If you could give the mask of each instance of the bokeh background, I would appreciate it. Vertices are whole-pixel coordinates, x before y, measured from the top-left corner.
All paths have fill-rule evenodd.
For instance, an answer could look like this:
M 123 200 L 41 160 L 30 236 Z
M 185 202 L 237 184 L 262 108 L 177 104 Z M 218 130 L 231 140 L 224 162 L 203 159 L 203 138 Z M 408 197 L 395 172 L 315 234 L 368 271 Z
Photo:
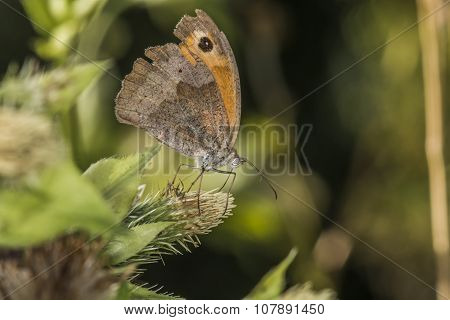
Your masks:
M 122 1 L 82 0 L 29 1 L 1 0 L 0 5 L 0 75 L 32 59 L 42 67 L 50 69 L 75 61 L 97 60 L 107 72 L 94 72 L 96 79 L 79 96 L 76 108 L 70 111 L 71 156 L 82 171 L 102 157 L 131 153 L 152 142 L 136 129 L 117 123 L 114 116 L 114 98 L 120 87 L 120 79 L 130 71 L 134 60 L 143 56 L 145 47 L 177 41 L 171 31 L 183 14 L 194 14 L 195 7 L 205 10 L 226 34 L 233 48 L 240 72 L 242 92 L 242 124 L 311 124 L 313 129 L 303 149 L 313 174 L 280 175 L 270 176 L 278 185 L 279 200 L 275 200 L 267 187 L 255 177 L 239 174 L 233 189 L 236 206 L 233 216 L 209 235 L 202 238 L 203 245 L 190 254 L 166 257 L 163 263 L 150 265 L 141 280 L 190 299 L 238 299 L 248 293 L 267 270 L 281 260 L 293 246 L 300 251 L 288 274 L 289 284 L 312 282 L 314 288 L 332 288 L 340 299 L 432 299 L 437 294 L 414 276 L 433 286 L 435 282 L 435 266 L 431 238 L 427 167 L 424 149 L 425 129 L 421 60 L 418 29 L 414 27 L 316 91 L 311 92 L 372 51 L 416 22 L 416 1 L 364 0 L 291 1 L 259 0 L 234 1 L 216 0 L 126 0 Z M 265 170 L 265 159 L 286 151 L 286 146 L 271 146 L 247 155 Z M 176 163 L 171 163 L 169 173 L 148 175 L 148 189 L 157 190 L 175 173 Z M 223 178 L 210 175 L 203 187 L 210 188 L 219 185 Z M 72 46 L 72 51 L 50 36 L 48 32 Z M 278 117 L 272 117 L 305 96 L 301 101 Z M 170 152 L 164 149 L 158 156 L 163 163 Z M 450 14 L 447 6 L 441 13 L 447 21 Z M 445 49 L 449 44 L 447 36 L 442 39 Z M 448 77 L 448 67 L 444 71 L 444 84 Z M 237 144 L 245 145 L 245 134 Z M 25 16 L 39 24 L 34 26 Z M 447 115 L 443 123 L 450 124 Z

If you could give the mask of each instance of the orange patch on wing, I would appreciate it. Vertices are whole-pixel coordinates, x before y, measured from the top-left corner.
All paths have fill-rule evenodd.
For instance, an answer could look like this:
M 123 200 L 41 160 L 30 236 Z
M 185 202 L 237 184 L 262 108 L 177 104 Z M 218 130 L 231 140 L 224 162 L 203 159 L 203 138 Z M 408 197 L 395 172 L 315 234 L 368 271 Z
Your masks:
M 186 59 L 187 60 L 193 65 L 197 64 L 195 59 L 191 54 L 189 50 L 184 44 L 180 44 L 179 47 L 182 54 Z
M 234 127 L 237 121 L 236 108 L 236 88 L 234 80 L 234 74 L 229 63 L 223 64 L 212 64 L 211 68 L 206 62 L 205 62 L 213 73 L 215 79 L 221 94 L 228 117 L 229 121 L 229 126 Z
M 212 73 L 219 89 L 227 114 L 230 128 L 233 128 L 237 123 L 237 115 L 236 110 L 237 100 L 237 90 L 235 80 L 235 76 L 232 62 L 227 56 L 218 54 L 213 51 L 211 52 L 204 52 L 199 49 L 197 44 L 197 40 L 194 34 L 190 34 L 180 45 L 180 49 L 184 56 L 189 60 L 188 56 L 192 58 L 191 52 L 192 52 L 201 59 Z M 186 54 L 182 51 L 188 49 L 190 52 Z M 208 38 L 212 39 L 211 34 Z

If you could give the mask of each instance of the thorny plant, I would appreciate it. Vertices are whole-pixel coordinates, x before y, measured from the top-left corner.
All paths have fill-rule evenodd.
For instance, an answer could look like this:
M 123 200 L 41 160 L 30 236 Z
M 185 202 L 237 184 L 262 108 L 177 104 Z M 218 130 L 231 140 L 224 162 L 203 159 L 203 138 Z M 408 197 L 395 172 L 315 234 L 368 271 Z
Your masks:
M 70 56 L 71 52 L 52 36 L 70 15 L 76 22 L 67 41 L 72 47 L 87 42 L 86 34 L 79 31 L 90 24 L 90 17 L 104 9 L 99 1 L 81 11 L 70 2 L 61 0 L 66 12 L 53 12 L 48 1 L 23 1 L 26 12 L 32 18 L 39 37 L 35 43 L 35 52 L 41 58 L 51 61 L 45 71 L 35 62 L 25 62 L 22 67 L 11 67 L 0 84 L 0 124 L 0 163 L 0 299 L 91 299 L 106 298 L 129 299 L 171 299 L 175 296 L 160 293 L 151 286 L 144 285 L 139 279 L 139 272 L 146 264 L 159 262 L 164 254 L 180 254 L 200 245 L 200 236 L 208 233 L 230 215 L 234 205 L 232 196 L 228 193 L 205 191 L 191 193 L 172 186 L 158 192 L 151 192 L 141 197 L 136 196 L 143 170 L 151 161 L 159 149 L 153 148 L 131 156 L 107 158 L 92 164 L 83 174 L 78 167 L 87 167 L 93 160 L 83 154 L 84 146 L 80 138 L 78 111 L 91 101 L 100 91 L 97 81 L 103 71 L 110 67 L 110 61 L 83 62 Z M 261 282 L 246 298 L 280 298 L 285 286 L 284 274 L 296 254 L 293 250 L 286 259 L 264 277 Z M 95 149 L 102 146 L 100 130 L 95 122 Z M 306 291 L 314 298 L 316 293 L 306 286 L 294 292 Z M 89 36 L 102 35 L 102 32 L 90 32 Z M 53 17 L 59 13 L 65 18 Z M 50 25 L 46 17 L 52 17 Z

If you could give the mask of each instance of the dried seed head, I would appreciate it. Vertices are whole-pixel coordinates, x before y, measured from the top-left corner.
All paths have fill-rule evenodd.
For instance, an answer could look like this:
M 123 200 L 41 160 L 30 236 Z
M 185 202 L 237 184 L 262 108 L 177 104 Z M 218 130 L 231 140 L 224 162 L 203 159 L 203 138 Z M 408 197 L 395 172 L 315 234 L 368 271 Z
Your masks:
M 0 108 L 0 177 L 13 178 L 19 177 L 53 163 L 58 158 L 60 158 L 60 149 L 57 140 L 53 134 L 50 121 L 44 117 L 31 114 L 27 112 L 14 111 L 7 108 Z
M 184 221 L 184 229 L 187 235 L 200 235 L 209 233 L 213 228 L 222 223 L 224 219 L 230 216 L 232 210 L 235 206 L 233 203 L 234 199 L 232 195 L 220 192 L 200 192 L 199 204 L 198 202 L 197 192 L 190 192 L 181 196 L 174 194 L 171 195 L 169 203 L 176 209 L 169 215 L 180 222 Z
M 0 298 L 13 299 L 103 299 L 110 298 L 118 287 L 119 279 L 111 274 L 111 271 L 105 268 L 102 259 L 98 257 L 103 245 L 99 242 L 87 242 L 86 238 L 79 235 L 72 235 L 63 237 L 43 246 L 21 251 L 5 251 L 0 254 Z
M 185 193 L 182 189 L 169 185 L 165 191 L 152 197 L 141 201 L 135 205 L 126 220 L 126 222 L 129 228 L 142 224 L 160 222 L 172 222 L 174 223 L 165 229 L 153 240 L 136 256 L 128 262 L 149 263 L 159 261 L 162 254 L 182 254 L 180 248 L 190 252 L 189 244 L 195 247 L 201 244 L 197 236 L 207 234 L 215 227 L 222 223 L 224 219 L 231 215 L 234 207 L 232 195 L 220 192 L 200 192 L 200 198 L 197 197 L 197 192 L 191 192 Z

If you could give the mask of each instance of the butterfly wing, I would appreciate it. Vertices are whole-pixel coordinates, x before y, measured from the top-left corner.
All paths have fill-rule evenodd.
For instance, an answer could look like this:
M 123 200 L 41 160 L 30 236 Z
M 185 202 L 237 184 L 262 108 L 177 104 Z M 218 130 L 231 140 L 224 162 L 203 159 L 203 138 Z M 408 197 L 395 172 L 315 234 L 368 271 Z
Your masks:
M 241 107 L 240 84 L 239 75 L 234 55 L 230 45 L 225 35 L 205 12 L 197 9 L 196 11 L 197 17 L 184 16 L 175 28 L 174 33 L 182 42 L 179 47 L 183 53 L 189 60 L 198 59 L 204 63 L 212 73 L 220 93 L 227 116 L 227 123 L 230 130 L 230 135 L 228 138 L 228 146 L 231 147 L 235 144 L 239 129 L 241 113 Z M 211 49 L 202 46 L 202 41 L 206 39 L 210 40 L 213 44 Z
M 145 130 L 164 143 L 188 156 L 197 157 L 205 156 L 212 149 L 217 147 L 217 138 L 220 134 L 218 128 L 220 123 L 226 120 L 226 113 L 217 112 L 216 106 L 220 103 L 220 94 L 212 75 L 204 64 L 199 63 L 193 65 L 185 59 L 177 45 L 173 44 L 168 44 L 158 47 L 151 47 L 146 50 L 146 55 L 153 60 L 151 64 L 140 57 L 134 64 L 132 72 L 126 76 L 122 83 L 122 88 L 116 99 L 116 116 L 120 122 L 133 125 Z
M 145 55 L 154 61 L 150 63 L 143 59 L 139 59 L 134 63 L 132 72 L 126 76 L 122 84 L 122 88 L 116 99 L 116 115 L 119 121 L 144 129 L 164 143 L 188 156 L 201 157 L 212 153 L 212 151 L 233 145 L 237 135 L 233 130 L 239 125 L 239 120 L 234 120 L 233 125 L 229 125 L 230 114 L 235 117 L 240 110 L 240 96 L 236 99 L 231 99 L 224 88 L 225 84 L 222 78 L 216 79 L 218 74 L 225 73 L 223 61 L 216 65 L 212 64 L 212 58 L 207 56 L 202 58 L 193 49 L 189 49 L 185 41 L 177 45 L 170 43 L 163 46 L 147 48 Z M 205 20 L 201 23 L 197 20 L 187 21 L 185 16 L 177 26 L 184 26 L 178 30 L 186 31 L 188 27 L 197 32 L 205 33 L 207 29 L 215 35 L 219 31 L 211 19 Z M 211 37 L 215 44 L 219 44 L 222 53 L 225 47 L 223 39 Z M 239 102 L 239 108 L 229 109 L 234 111 L 228 111 L 227 107 L 233 101 Z M 236 83 L 230 86 L 239 92 L 239 81 L 234 79 Z M 227 70 L 232 70 L 233 66 L 229 66 Z M 225 37 L 225 43 L 229 45 Z

